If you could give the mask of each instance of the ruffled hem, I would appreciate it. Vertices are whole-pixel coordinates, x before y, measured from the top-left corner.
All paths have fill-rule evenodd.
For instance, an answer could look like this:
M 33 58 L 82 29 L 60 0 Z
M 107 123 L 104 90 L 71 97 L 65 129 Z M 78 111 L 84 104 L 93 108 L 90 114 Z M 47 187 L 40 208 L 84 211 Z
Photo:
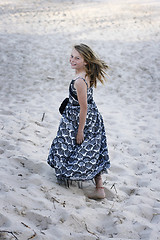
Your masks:
M 78 179 L 70 177 L 60 176 L 56 176 L 57 178 L 57 183 L 60 185 L 64 186 L 68 188 L 74 183 L 77 183 L 77 186 L 82 189 L 83 187 L 83 183 L 85 182 L 92 181 L 92 182 L 95 186 L 95 182 L 94 178 L 98 175 L 104 174 L 108 174 L 108 170 L 107 169 L 105 170 L 101 170 L 101 171 L 94 174 L 94 177 L 93 177 L 86 179 L 82 179 L 80 178 Z

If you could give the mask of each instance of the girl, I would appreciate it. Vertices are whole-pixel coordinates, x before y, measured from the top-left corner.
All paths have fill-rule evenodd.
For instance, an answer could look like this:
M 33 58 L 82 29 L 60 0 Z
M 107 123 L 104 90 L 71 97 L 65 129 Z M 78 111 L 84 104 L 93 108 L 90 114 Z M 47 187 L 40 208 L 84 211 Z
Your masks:
M 105 71 L 108 67 L 103 61 L 99 59 L 91 49 L 91 48 L 84 44 L 75 45 L 72 51 L 70 59 L 71 68 L 75 70 L 75 76 L 70 84 L 69 91 L 69 101 L 63 112 L 56 138 L 53 141 L 50 150 L 47 162 L 51 167 L 55 168 L 55 171 L 58 182 L 69 182 L 69 180 L 82 181 L 95 179 L 96 188 L 93 194 L 88 197 L 96 199 L 101 199 L 105 198 L 105 194 L 102 181 L 101 174 L 102 172 L 106 172 L 110 165 L 108 154 L 106 137 L 104 125 L 102 117 L 98 110 L 93 98 L 93 87 L 96 87 L 98 79 L 102 83 L 103 83 Z

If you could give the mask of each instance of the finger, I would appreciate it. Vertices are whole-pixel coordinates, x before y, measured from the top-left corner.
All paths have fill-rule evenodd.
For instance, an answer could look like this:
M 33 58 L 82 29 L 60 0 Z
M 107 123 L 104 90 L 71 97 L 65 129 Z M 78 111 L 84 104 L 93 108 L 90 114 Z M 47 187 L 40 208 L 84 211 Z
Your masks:
M 82 142 L 83 141 L 76 141 L 78 142 L 76 143 L 80 145 Z

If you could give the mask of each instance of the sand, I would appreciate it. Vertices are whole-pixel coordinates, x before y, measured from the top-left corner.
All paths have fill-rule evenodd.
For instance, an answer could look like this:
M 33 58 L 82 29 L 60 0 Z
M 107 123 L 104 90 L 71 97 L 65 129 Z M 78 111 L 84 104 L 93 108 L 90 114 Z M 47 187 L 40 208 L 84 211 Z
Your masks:
M 37 240 L 99 240 L 114 239 L 118 240 L 133 239 L 160 240 L 160 166 L 158 161 L 160 153 L 160 61 L 160 1 L 128 0 L 84 1 L 18 0 L 0 0 L 0 136 L 0 239 Z M 69 64 L 69 57 L 73 44 L 82 42 L 86 43 L 94 49 L 110 66 L 108 80 L 104 86 L 100 84 L 94 92 L 94 98 L 100 111 L 103 115 L 108 141 L 108 146 L 111 163 L 111 167 L 108 173 L 103 175 L 106 197 L 103 201 L 92 200 L 87 198 L 87 192 L 94 190 L 93 182 L 85 182 L 81 190 L 75 183 L 68 189 L 57 184 L 54 171 L 46 162 L 51 143 L 56 134 L 61 116 L 58 111 L 60 103 L 68 94 L 68 87 L 74 73 Z

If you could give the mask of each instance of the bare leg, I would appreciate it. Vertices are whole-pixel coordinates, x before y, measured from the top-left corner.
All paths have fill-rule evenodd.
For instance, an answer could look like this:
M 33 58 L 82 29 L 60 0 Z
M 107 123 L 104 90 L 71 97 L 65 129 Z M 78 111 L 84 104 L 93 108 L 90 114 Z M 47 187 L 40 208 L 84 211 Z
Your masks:
M 105 198 L 105 194 L 103 184 L 102 179 L 100 174 L 99 174 L 97 175 L 96 175 L 95 179 L 96 187 L 95 191 L 87 197 L 90 197 L 88 198 L 95 199 L 101 199 Z

